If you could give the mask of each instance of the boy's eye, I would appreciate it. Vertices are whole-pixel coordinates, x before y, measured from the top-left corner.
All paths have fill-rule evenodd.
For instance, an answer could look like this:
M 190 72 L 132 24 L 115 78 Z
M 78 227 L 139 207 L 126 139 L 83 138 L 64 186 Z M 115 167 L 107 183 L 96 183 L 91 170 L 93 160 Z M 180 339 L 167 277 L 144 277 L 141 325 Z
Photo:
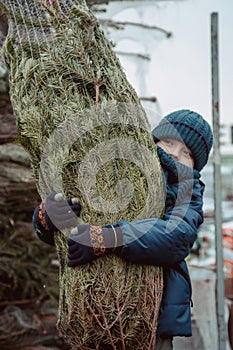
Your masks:
M 162 141 L 168 145 L 172 145 L 172 141 L 168 139 L 165 139 Z
M 184 152 L 185 156 L 189 158 L 193 158 L 193 156 L 191 152 L 187 150 L 184 150 Z

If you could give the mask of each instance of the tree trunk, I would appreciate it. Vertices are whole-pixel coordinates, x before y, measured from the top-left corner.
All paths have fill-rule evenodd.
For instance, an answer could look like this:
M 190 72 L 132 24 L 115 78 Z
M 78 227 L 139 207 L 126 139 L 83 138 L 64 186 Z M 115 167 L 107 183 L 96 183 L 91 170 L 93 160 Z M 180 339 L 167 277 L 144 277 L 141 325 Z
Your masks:
M 5 60 L 10 72 L 11 99 L 17 119 L 18 136 L 21 144 L 29 151 L 39 192 L 43 198 L 53 190 L 62 192 L 67 196 L 79 196 L 82 206 L 82 220 L 87 223 L 102 225 L 123 220 L 134 220 L 151 217 L 158 217 L 162 214 L 163 206 L 162 178 L 159 162 L 147 119 L 134 90 L 128 82 L 119 62 L 94 15 L 87 8 L 84 1 L 45 1 L 39 2 L 22 0 L 12 4 L 10 0 L 0 0 L 0 4 L 9 17 L 9 31 L 4 50 Z M 154 266 L 140 266 L 127 263 L 115 256 L 107 256 L 76 269 L 67 268 L 66 237 L 71 233 L 67 230 L 56 235 L 56 243 L 60 264 L 60 287 L 59 328 L 63 335 L 72 346 L 78 349 L 101 349 L 102 343 L 109 343 L 113 349 L 154 349 L 157 320 L 162 291 L 162 269 Z

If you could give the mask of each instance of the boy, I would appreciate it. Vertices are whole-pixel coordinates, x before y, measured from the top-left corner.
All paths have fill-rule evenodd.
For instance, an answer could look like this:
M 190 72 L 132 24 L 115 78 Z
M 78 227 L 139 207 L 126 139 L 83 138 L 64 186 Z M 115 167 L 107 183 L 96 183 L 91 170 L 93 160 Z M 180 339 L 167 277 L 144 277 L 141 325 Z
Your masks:
M 152 132 L 154 140 L 158 147 L 158 154 L 164 176 L 164 186 L 166 190 L 165 211 L 163 218 L 150 218 L 133 222 L 126 221 L 101 227 L 92 225 L 80 225 L 71 233 L 80 232 L 68 239 L 68 265 L 72 267 L 90 262 L 104 254 L 113 253 L 128 261 L 139 264 L 149 264 L 163 266 L 164 282 L 164 288 L 157 330 L 158 335 L 155 350 L 169 350 L 173 348 L 172 343 L 173 336 L 191 336 L 191 314 L 190 310 L 191 296 L 191 282 L 185 259 L 189 254 L 197 235 L 197 231 L 203 220 L 203 214 L 202 210 L 204 185 L 200 180 L 200 172 L 207 162 L 213 141 L 213 136 L 210 126 L 198 113 L 187 110 L 178 110 L 166 116 Z M 53 229 L 51 225 L 51 221 L 46 213 L 45 206 L 40 209 L 36 208 L 33 218 L 34 227 L 39 237 L 48 243 L 53 243 Z M 54 213 L 58 213 L 57 218 L 61 215 L 62 211 L 61 207 L 67 205 L 66 201 L 57 202 L 52 193 L 46 200 L 46 207 L 52 207 Z M 75 224 L 68 221 L 68 214 L 64 212 L 64 222 L 70 227 Z M 70 200 L 71 207 L 79 216 L 81 207 L 77 208 Z

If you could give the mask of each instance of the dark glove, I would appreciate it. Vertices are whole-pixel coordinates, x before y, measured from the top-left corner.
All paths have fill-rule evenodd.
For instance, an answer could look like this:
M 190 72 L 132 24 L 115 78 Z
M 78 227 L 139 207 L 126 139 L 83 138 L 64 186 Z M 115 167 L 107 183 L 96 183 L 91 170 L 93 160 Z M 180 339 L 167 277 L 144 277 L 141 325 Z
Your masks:
M 60 229 L 68 227 L 76 226 L 77 222 L 77 216 L 80 216 L 81 206 L 75 197 L 75 199 L 64 200 L 61 194 L 57 194 L 56 192 L 52 192 L 46 199 L 46 201 L 42 201 L 39 206 L 35 208 L 33 216 L 32 221 L 35 231 L 40 239 L 45 242 L 51 245 L 54 245 L 54 232 Z M 48 211 L 53 219 L 51 221 Z
M 81 205 L 79 201 L 75 198 L 66 200 L 61 196 L 63 195 L 53 192 L 47 196 L 45 203 L 45 221 L 49 231 L 55 231 L 60 230 L 71 227 L 77 225 L 77 216 L 80 216 L 81 209 Z
M 106 254 L 115 253 L 121 249 L 123 242 L 123 237 L 122 232 L 119 225 L 96 226 L 94 225 L 83 224 L 72 230 L 73 233 L 78 232 L 78 233 L 68 239 L 68 266 L 73 267 L 84 264 L 89 263 L 101 256 Z

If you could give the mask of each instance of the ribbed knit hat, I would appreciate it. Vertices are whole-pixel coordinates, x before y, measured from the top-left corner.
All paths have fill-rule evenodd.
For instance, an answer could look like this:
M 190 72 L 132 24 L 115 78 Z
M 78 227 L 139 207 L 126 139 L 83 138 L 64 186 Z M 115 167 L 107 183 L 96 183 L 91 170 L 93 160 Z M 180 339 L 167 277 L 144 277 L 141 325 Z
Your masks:
M 152 132 L 153 137 L 156 143 L 157 142 L 162 139 L 167 138 L 172 138 L 182 142 L 190 149 L 193 155 L 194 159 L 194 168 L 200 171 L 204 167 L 208 160 L 209 154 L 213 144 L 213 136 L 211 128 L 207 121 L 199 114 L 193 111 L 188 110 L 184 109 L 185 110 L 179 110 L 171 113 L 162 119 L 156 128 Z

